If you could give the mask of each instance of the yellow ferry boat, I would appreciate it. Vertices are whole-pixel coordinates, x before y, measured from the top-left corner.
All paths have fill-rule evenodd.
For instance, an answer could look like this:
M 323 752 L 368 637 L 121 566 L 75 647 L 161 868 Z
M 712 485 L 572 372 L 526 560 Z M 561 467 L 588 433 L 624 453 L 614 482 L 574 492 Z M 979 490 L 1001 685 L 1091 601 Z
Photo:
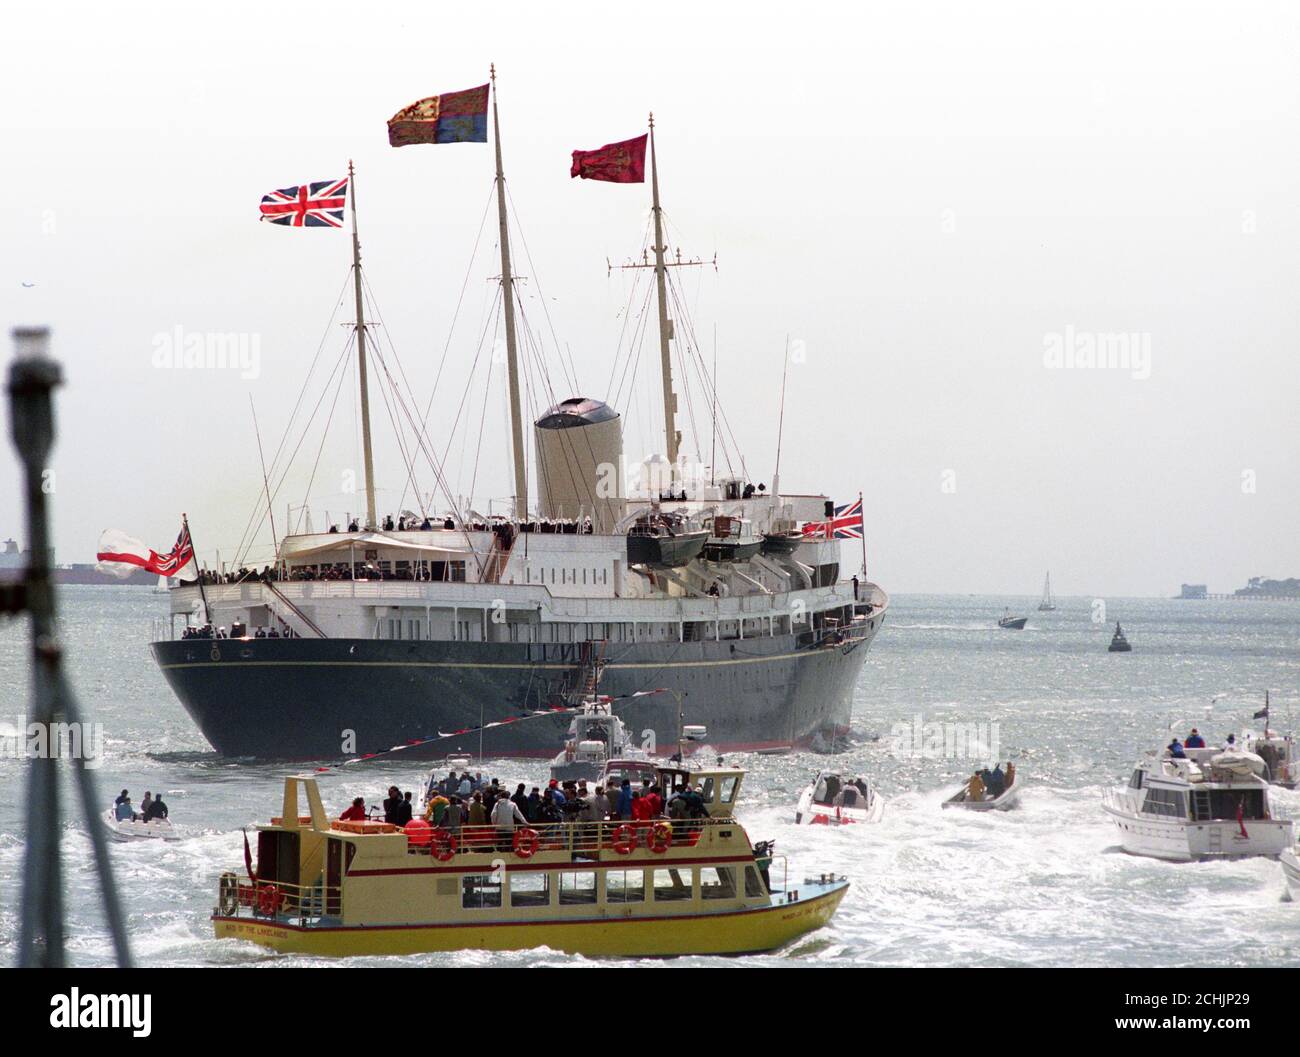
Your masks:
M 739 954 L 774 950 L 828 922 L 849 887 L 845 879 L 825 875 L 791 886 L 783 857 L 771 855 L 767 844 L 754 845 L 732 814 L 745 773 L 733 768 L 697 768 L 687 764 L 656 768 L 662 788 L 673 789 L 686 780 L 702 791 L 707 818 L 632 822 L 571 822 L 499 831 L 492 826 L 464 827 L 456 834 L 415 822 L 402 831 L 386 823 L 329 821 L 314 777 L 287 777 L 281 816 L 258 828 L 256 865 L 247 880 L 234 872 L 221 875 L 213 918 L 216 937 L 247 940 L 279 951 L 328 956 L 405 954 L 469 949 L 512 950 L 542 947 L 591 956 L 667 956 L 693 954 Z M 305 796 L 306 814 L 299 814 L 300 794 Z

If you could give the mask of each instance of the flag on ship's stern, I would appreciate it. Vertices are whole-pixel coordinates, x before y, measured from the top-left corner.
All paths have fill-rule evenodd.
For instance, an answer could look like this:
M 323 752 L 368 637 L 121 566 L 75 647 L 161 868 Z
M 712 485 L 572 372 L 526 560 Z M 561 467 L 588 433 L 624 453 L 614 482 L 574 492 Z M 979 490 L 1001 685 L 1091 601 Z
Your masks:
M 484 84 L 475 88 L 428 97 L 403 108 L 388 121 L 389 144 L 394 147 L 420 143 L 437 144 L 464 142 L 487 143 L 487 112 L 489 84 Z
M 260 220 L 280 225 L 298 227 L 342 227 L 348 182 L 347 176 L 341 180 L 319 181 L 280 189 L 263 196 L 260 207 Z
M 636 138 L 606 145 L 591 151 L 576 150 L 572 152 L 571 177 L 619 183 L 643 183 L 645 179 L 645 157 L 648 133 Z
M 191 569 L 188 577 L 182 572 L 193 563 L 194 554 L 188 527 L 184 522 L 175 544 L 169 552 L 160 554 L 150 548 L 140 540 L 116 529 L 105 529 L 101 535 L 97 550 L 97 570 L 124 579 L 130 576 L 134 569 L 141 568 L 159 576 L 187 578 L 197 578 L 197 569 Z

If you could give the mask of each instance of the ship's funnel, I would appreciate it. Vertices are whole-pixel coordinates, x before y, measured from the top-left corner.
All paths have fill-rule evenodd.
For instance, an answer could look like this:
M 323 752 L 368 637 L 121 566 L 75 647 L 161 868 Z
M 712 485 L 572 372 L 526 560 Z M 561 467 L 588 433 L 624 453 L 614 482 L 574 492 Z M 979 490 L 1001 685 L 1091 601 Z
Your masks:
M 572 397 L 547 410 L 535 423 L 540 513 L 543 518 L 572 519 L 590 517 L 597 531 L 610 532 L 624 516 L 626 507 L 622 474 L 623 451 L 620 416 L 600 400 Z

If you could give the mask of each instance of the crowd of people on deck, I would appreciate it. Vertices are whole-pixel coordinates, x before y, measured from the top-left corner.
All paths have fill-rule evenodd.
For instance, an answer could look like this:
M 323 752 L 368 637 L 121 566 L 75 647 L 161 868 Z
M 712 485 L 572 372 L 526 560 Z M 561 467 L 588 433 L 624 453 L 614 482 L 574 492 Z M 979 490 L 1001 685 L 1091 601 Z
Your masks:
M 114 802 L 114 817 L 116 821 L 141 821 L 148 823 L 157 820 L 166 820 L 168 816 L 168 808 L 164 801 L 161 793 L 154 797 L 150 791 L 146 791 L 138 812 L 134 809 L 128 789 L 123 789 Z
M 626 776 L 616 788 L 581 780 L 559 781 L 551 778 L 545 787 L 519 782 L 512 794 L 495 778 L 486 781 L 480 773 L 451 771 L 443 779 L 432 781 L 426 793 L 424 819 L 434 827 L 456 833 L 464 827 L 494 827 L 500 831 L 511 831 L 520 826 L 541 826 L 564 822 L 646 822 L 658 819 L 682 821 L 709 817 L 702 787 L 684 782 L 667 791 L 651 778 L 643 779 L 639 788 Z M 392 785 L 382 803 L 383 821 L 401 828 L 413 819 L 412 793 Z M 360 796 L 339 816 L 341 820 L 364 821 L 380 809 L 368 808 Z
M 1015 765 L 1009 760 L 1004 771 L 999 762 L 993 769 L 983 768 L 973 773 L 967 784 L 967 799 L 977 803 L 986 799 L 996 799 L 1001 796 L 1015 783 Z
M 1171 758 L 1186 758 L 1185 750 L 1206 748 L 1207 744 L 1197 728 L 1193 727 L 1185 740 L 1181 741 L 1175 736 L 1166 748 Z M 1232 749 L 1236 747 L 1236 739 L 1235 734 L 1229 734 L 1225 740 L 1225 749 Z
M 595 531 L 589 515 L 580 519 L 546 518 L 518 521 L 503 517 L 479 518 L 468 521 L 459 526 L 450 515 L 441 520 L 405 513 L 395 518 L 390 514 L 381 521 L 380 529 L 385 532 L 455 530 L 496 533 L 502 540 L 503 546 L 508 547 L 518 533 L 591 534 Z M 356 533 L 364 531 L 357 519 L 353 518 L 347 523 L 346 532 Z M 338 534 L 343 531 L 338 524 L 329 524 L 328 534 Z
M 291 638 L 298 637 L 292 629 L 286 625 L 282 630 L 273 625 L 269 627 L 258 626 L 250 636 L 247 626 L 237 622 L 228 629 L 224 625 L 215 627 L 210 623 L 202 625 L 186 625 L 181 634 L 181 639 L 237 639 L 250 637 L 257 638 Z

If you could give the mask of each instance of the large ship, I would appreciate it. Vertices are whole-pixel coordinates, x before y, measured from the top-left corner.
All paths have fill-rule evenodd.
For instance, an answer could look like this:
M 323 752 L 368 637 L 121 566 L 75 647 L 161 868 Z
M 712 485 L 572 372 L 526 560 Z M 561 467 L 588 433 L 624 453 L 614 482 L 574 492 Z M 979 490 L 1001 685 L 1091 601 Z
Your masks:
M 722 750 L 778 751 L 832 741 L 848 731 L 853 688 L 889 603 L 883 590 L 862 577 L 843 575 L 839 540 L 863 537 L 861 500 L 837 508 L 825 495 L 783 493 L 775 476 L 770 490 L 739 475 L 689 473 L 679 452 L 673 372 L 677 340 L 667 291 L 674 262 L 667 258 L 651 119 L 649 136 L 654 252 L 644 258 L 656 286 L 666 456 L 646 461 L 667 469 L 654 488 L 624 486 L 623 418 L 603 400 L 578 396 L 552 402 L 533 422 L 535 502 L 530 497 L 514 314 L 515 301 L 495 93 L 492 102 L 514 484 L 509 515 L 485 516 L 447 496 L 448 508 L 377 517 L 367 391 L 367 335 L 354 194 L 351 201 L 355 326 L 367 511 L 316 531 L 292 531 L 279 540 L 274 564 L 256 573 L 208 574 L 170 590 L 171 629 L 151 649 L 170 686 L 217 752 L 234 757 L 327 759 L 435 739 L 419 753 L 553 756 L 564 740 L 572 715 L 557 709 L 600 687 L 641 749 L 673 753 L 684 724 L 706 725 L 711 745 Z

